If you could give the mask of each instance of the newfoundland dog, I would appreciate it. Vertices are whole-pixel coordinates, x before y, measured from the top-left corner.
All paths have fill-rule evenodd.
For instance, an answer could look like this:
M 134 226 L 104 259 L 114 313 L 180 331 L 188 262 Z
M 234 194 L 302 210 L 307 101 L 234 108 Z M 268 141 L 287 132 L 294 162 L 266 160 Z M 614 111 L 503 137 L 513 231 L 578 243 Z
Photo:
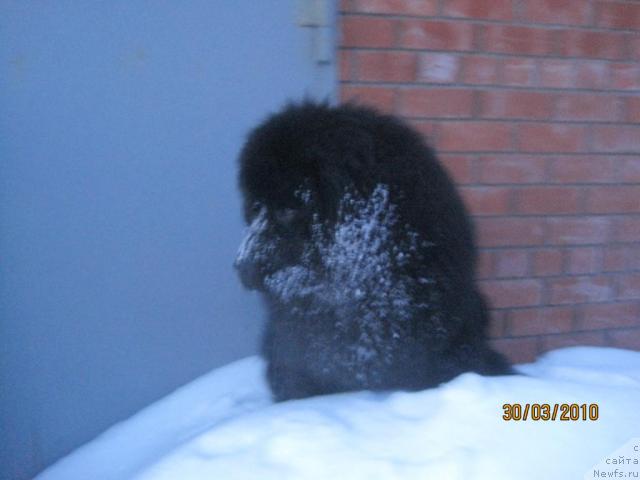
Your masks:
M 244 213 L 249 228 L 234 262 L 244 286 L 262 293 L 268 314 L 261 351 L 267 362 L 267 376 L 275 401 L 354 390 L 418 390 L 435 386 L 469 370 L 490 376 L 512 373 L 507 361 L 487 345 L 488 308 L 474 281 L 476 255 L 472 225 L 454 185 L 421 136 L 397 118 L 354 105 L 335 106 L 306 102 L 289 105 L 263 122 L 250 135 L 241 153 L 239 180 L 244 199 Z

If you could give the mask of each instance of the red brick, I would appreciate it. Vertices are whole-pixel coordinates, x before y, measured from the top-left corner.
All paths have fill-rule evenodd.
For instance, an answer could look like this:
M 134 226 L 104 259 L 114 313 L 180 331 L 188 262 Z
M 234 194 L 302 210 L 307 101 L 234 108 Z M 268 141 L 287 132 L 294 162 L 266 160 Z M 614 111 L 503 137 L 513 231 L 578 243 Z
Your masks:
M 617 169 L 619 173 L 619 177 L 620 181 L 628 183 L 640 183 L 640 156 L 638 157 L 627 158 L 623 158 L 619 161 L 620 165 Z
M 347 47 L 367 47 L 371 48 L 390 47 L 394 45 L 394 22 L 388 19 L 375 17 L 365 17 L 341 16 L 342 25 L 341 32 L 342 36 L 341 45 Z
M 612 298 L 613 292 L 611 281 L 608 277 L 598 276 L 576 276 L 548 280 L 550 291 L 550 304 L 568 304 L 588 302 L 599 302 L 606 301 Z
M 573 274 L 581 274 L 596 273 L 601 270 L 601 250 L 597 247 L 573 247 L 566 252 L 567 264 L 566 272 Z
M 350 51 L 343 50 L 339 50 L 338 53 L 339 62 L 338 67 L 339 73 L 338 71 L 339 79 L 343 81 L 353 80 L 353 64 L 352 60 L 353 56 Z
M 569 333 L 553 335 L 550 335 L 542 337 L 542 350 L 545 351 L 553 350 L 566 347 L 579 346 L 605 346 L 605 338 L 603 332 L 575 332 L 573 333 Z
M 550 159 L 550 181 L 554 183 L 609 183 L 615 180 L 615 163 L 613 159 L 608 157 L 600 157 L 586 156 L 582 157 L 569 156 Z
M 508 20 L 512 20 L 512 0 L 486 0 L 482 1 L 472 0 L 447 0 L 443 5 L 443 10 L 442 14 L 445 16 L 470 18 L 479 19 Z
M 579 30 L 569 30 L 559 32 L 560 36 L 560 54 L 565 56 L 597 58 L 612 59 L 623 59 L 625 44 L 623 35 L 609 32 L 599 32 Z
M 402 20 L 400 28 L 400 36 L 399 43 L 401 47 L 416 49 L 439 50 L 451 50 L 455 51 L 468 50 L 472 49 L 473 45 L 473 25 L 464 23 L 422 20 Z
M 512 363 L 524 363 L 533 362 L 536 358 L 538 353 L 538 347 L 537 338 L 531 337 L 526 338 L 502 338 L 490 340 L 490 343 L 495 349 L 505 355 Z
M 640 213 L 640 186 L 600 186 L 589 188 L 587 192 L 586 211 L 592 213 Z
M 576 80 L 576 74 L 573 62 L 572 60 L 556 59 L 545 59 L 540 62 L 540 85 L 544 87 L 559 88 L 575 88 Z
M 527 275 L 529 271 L 529 252 L 526 250 L 509 249 L 500 251 L 494 253 L 494 275 L 496 278 L 515 277 L 522 277 Z
M 460 191 L 471 214 L 475 216 L 494 215 L 500 215 L 509 212 L 509 208 L 511 189 L 498 187 L 492 187 L 474 186 L 461 188 Z
M 635 96 L 633 97 L 627 97 L 626 100 L 627 121 L 635 123 L 640 123 L 640 97 Z
M 458 184 L 465 184 L 474 182 L 473 167 L 473 160 L 471 157 L 455 155 L 441 155 L 440 160 L 454 180 Z
M 539 276 L 556 275 L 562 272 L 563 268 L 563 252 L 560 250 L 542 250 L 534 252 L 533 256 L 533 271 L 534 275 Z
M 601 89 L 610 87 L 610 70 L 607 62 L 598 60 L 577 61 L 576 68 L 576 82 L 575 87 L 580 88 Z
M 509 316 L 509 335 L 516 336 L 539 335 L 544 334 L 561 333 L 571 331 L 572 327 L 573 311 L 572 307 L 547 307 L 545 308 L 535 308 L 512 311 Z
M 507 213 L 509 209 L 509 197 L 512 189 L 500 187 L 466 187 L 459 189 L 462 195 L 468 208 L 473 215 L 497 215 Z
M 485 46 L 486 51 L 502 53 L 538 55 L 545 55 L 553 53 L 553 46 L 552 31 L 544 29 L 526 27 L 502 25 L 486 25 L 484 34 Z
M 545 176 L 545 159 L 541 157 L 523 155 L 518 157 L 512 156 L 493 156 L 489 157 L 485 156 L 479 158 L 480 182 L 487 183 L 531 183 L 544 181 Z
M 502 62 L 502 83 L 506 85 L 517 86 L 534 86 L 536 75 L 536 61 L 532 59 L 522 58 L 505 58 Z
M 437 129 L 437 124 L 432 121 L 410 119 L 409 124 L 416 130 L 426 139 L 428 144 L 433 145 L 435 144 L 435 140 Z
M 471 84 L 496 84 L 498 76 L 498 60 L 493 57 L 474 56 L 465 56 L 463 60 L 463 82 Z
M 494 308 L 532 306 L 540 304 L 542 293 L 542 286 L 538 280 L 530 279 L 513 279 L 511 280 L 483 280 L 479 282 L 480 287 L 490 300 L 490 304 Z
M 640 30 L 640 4 L 627 1 L 623 3 L 613 2 L 606 2 L 602 1 L 597 3 L 597 10 L 596 24 L 599 26 L 617 29 L 623 29 Z
M 603 263 L 603 271 L 625 271 L 631 269 L 640 269 L 640 244 L 636 243 L 634 244 L 612 245 L 607 246 L 604 252 Z
M 637 304 L 633 303 L 609 303 L 605 304 L 598 304 L 584 305 L 579 308 L 578 319 L 578 324 L 580 329 L 589 330 L 606 329 L 620 327 L 640 325 L 640 312 Z
M 441 124 L 441 136 L 439 146 L 441 150 L 458 151 L 507 151 L 513 149 L 513 138 L 511 125 L 507 123 L 492 122 L 488 123 L 482 122 L 447 122 Z
M 557 118 L 561 120 L 602 121 L 613 121 L 618 119 L 621 110 L 616 97 L 590 94 L 572 94 L 559 96 L 556 104 L 557 112 Z
M 628 242 L 640 241 L 640 218 L 628 217 L 617 219 L 615 225 L 615 241 Z
M 640 36 L 630 36 L 632 37 L 627 36 L 626 38 L 628 43 L 631 56 L 634 60 L 640 60 Z
M 504 336 L 506 315 L 505 311 L 501 310 L 492 310 L 487 335 L 490 338 L 498 338 Z
M 479 250 L 477 265 L 477 272 L 478 278 L 491 278 L 493 275 L 493 252 L 483 249 Z
M 470 117 L 472 112 L 472 92 L 468 90 L 436 88 L 424 89 L 414 89 L 400 90 L 399 112 L 401 115 L 411 117 Z
M 558 218 L 548 219 L 547 224 L 549 228 L 548 235 L 548 241 L 554 244 L 600 244 L 605 243 L 609 240 L 611 229 L 611 220 L 605 217 L 585 217 L 576 218 Z
M 419 58 L 418 78 L 422 81 L 436 83 L 452 83 L 458 80 L 461 67 L 461 61 L 460 57 L 452 54 L 444 53 L 422 53 Z
M 571 187 L 550 187 L 546 186 L 538 187 L 520 187 L 514 194 L 515 211 L 519 213 L 530 214 L 550 214 L 575 213 L 579 211 L 579 189 Z
M 629 273 L 627 274 L 618 275 L 617 279 L 618 287 L 618 292 L 617 299 L 640 299 L 640 273 Z
M 546 93 L 514 91 L 486 91 L 481 94 L 480 110 L 482 116 L 490 118 L 523 118 L 542 119 L 550 117 L 553 107 L 554 96 Z
M 635 350 L 640 350 L 640 328 L 635 328 L 633 329 L 625 329 L 610 331 L 609 330 L 608 335 L 614 347 Z
M 589 24 L 589 19 L 590 9 L 587 2 L 562 0 L 527 0 L 526 7 L 526 19 L 531 22 L 538 23 L 553 24 L 576 25 L 585 25 Z
M 417 60 L 414 54 L 406 52 L 382 52 L 368 51 L 366 52 L 358 52 L 357 57 L 358 67 L 358 73 L 357 78 L 361 80 L 368 81 L 407 82 L 412 81 L 416 78 Z
M 478 228 L 478 245 L 485 247 L 508 246 L 518 246 L 539 245 L 543 243 L 544 239 L 544 225 L 543 220 L 534 218 L 479 218 L 475 221 Z
M 390 113 L 393 112 L 393 108 L 395 91 L 391 88 L 379 87 L 358 87 L 346 85 L 341 88 L 341 101 L 354 103 L 369 106 L 381 111 Z
M 603 125 L 594 127 L 593 144 L 594 150 L 608 153 L 617 152 L 640 152 L 640 126 L 620 126 Z
M 611 71 L 611 84 L 612 88 L 622 90 L 636 90 L 640 89 L 640 66 L 636 63 L 613 63 L 610 65 Z
M 352 4 L 351 10 L 356 12 L 388 14 L 426 16 L 435 15 L 437 12 L 438 0 L 352 0 Z
M 522 151 L 535 152 L 579 152 L 584 149 L 586 134 L 586 129 L 582 126 L 559 124 L 521 124 L 519 127 L 519 137 L 520 147 Z

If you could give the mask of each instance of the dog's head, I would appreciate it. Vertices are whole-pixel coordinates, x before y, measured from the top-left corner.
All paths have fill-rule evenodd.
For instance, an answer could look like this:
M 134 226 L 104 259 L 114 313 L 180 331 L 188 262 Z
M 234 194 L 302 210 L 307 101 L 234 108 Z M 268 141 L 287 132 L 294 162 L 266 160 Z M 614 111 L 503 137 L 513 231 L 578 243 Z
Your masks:
M 383 315 L 386 308 L 400 310 L 409 303 L 415 284 L 432 282 L 430 278 L 405 275 L 408 264 L 419 263 L 421 252 L 430 245 L 407 222 L 403 204 L 415 183 L 406 172 L 394 171 L 393 158 L 381 159 L 380 147 L 376 147 L 375 135 L 379 117 L 371 111 L 350 107 L 330 107 L 326 105 L 305 104 L 290 107 L 273 116 L 252 132 L 240 156 L 240 184 L 244 197 L 244 209 L 248 230 L 239 250 L 235 265 L 245 286 L 260 291 L 276 303 L 337 309 L 341 306 L 367 304 L 367 308 Z M 386 123 L 384 132 L 391 151 L 395 141 L 415 141 L 411 131 L 407 140 L 407 127 Z

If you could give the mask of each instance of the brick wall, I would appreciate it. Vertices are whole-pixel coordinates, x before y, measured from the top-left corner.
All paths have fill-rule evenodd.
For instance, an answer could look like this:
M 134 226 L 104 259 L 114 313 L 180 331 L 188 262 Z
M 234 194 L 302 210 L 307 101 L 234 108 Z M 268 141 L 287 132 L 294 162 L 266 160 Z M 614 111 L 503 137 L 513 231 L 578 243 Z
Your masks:
M 550 0 L 344 0 L 340 2 L 340 98 L 365 103 L 408 119 L 436 147 L 473 213 L 480 247 L 479 279 L 493 306 L 492 340 L 515 361 L 527 361 L 546 350 L 569 345 L 607 345 L 640 349 L 640 1 Z

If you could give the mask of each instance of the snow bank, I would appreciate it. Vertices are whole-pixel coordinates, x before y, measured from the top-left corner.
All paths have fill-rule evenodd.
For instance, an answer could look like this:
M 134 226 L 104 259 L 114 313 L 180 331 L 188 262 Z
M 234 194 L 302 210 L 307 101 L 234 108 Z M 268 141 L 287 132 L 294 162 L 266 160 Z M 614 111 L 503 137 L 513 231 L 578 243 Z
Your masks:
M 524 375 L 487 378 L 469 372 L 435 389 L 412 393 L 400 392 L 381 394 L 362 392 L 272 404 L 262 377 L 263 364 L 258 358 L 249 358 L 217 370 L 188 385 L 117 426 L 41 474 L 38 480 L 109 479 L 136 478 L 140 480 L 189 479 L 407 479 L 571 479 L 594 478 L 593 466 L 612 472 L 640 472 L 640 465 L 634 464 L 640 457 L 640 425 L 640 352 L 590 347 L 576 347 L 550 352 L 534 363 L 518 367 Z M 502 419 L 504 403 L 598 404 L 599 420 L 557 421 L 506 421 Z M 629 441 L 623 456 L 631 460 L 622 465 L 604 461 Z M 632 473 L 625 478 L 640 478 L 640 473 Z
M 223 421 L 266 406 L 270 404 L 268 387 L 263 379 L 263 362 L 257 357 L 250 357 L 213 371 L 180 388 L 166 397 L 147 407 L 126 421 L 114 426 L 89 443 L 81 447 L 40 474 L 37 480 L 122 480 L 134 477 L 137 472 L 158 460 L 178 446 Z

